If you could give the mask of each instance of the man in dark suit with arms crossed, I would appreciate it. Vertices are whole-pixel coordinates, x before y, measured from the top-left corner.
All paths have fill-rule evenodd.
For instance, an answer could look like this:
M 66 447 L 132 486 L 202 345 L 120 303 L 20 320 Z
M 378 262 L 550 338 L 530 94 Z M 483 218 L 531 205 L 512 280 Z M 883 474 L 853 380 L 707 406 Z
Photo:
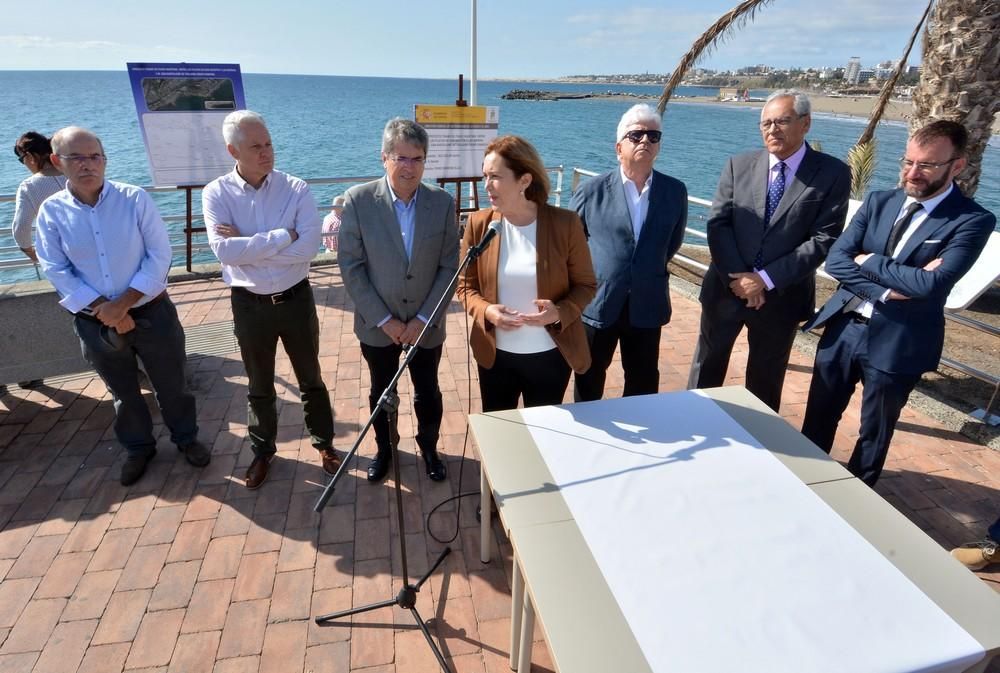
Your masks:
M 618 125 L 616 146 L 619 168 L 586 182 L 573 195 L 570 207 L 580 215 L 586 231 L 596 274 L 600 282 L 597 295 L 584 311 L 582 317 L 591 350 L 592 364 L 588 371 L 575 377 L 575 401 L 597 400 L 603 396 L 606 372 L 619 342 L 624 373 L 624 396 L 657 393 L 659 384 L 658 357 L 662 325 L 669 322 L 671 311 L 667 264 L 682 244 L 687 216 L 687 191 L 684 183 L 652 169 L 660 148 L 661 118 L 651 106 L 639 103 L 626 111 Z
M 842 229 L 846 216 L 850 185 L 850 171 L 843 162 L 812 149 L 804 140 L 811 124 L 810 103 L 804 94 L 786 89 L 772 94 L 762 110 L 760 127 L 766 149 L 730 157 L 722 173 L 707 225 L 708 241 L 712 260 L 700 293 L 702 308 L 700 332 L 687 387 L 705 388 L 723 385 L 733 345 L 744 325 L 748 328 L 749 354 L 746 373 L 746 388 L 777 412 L 779 408 L 785 372 L 798 323 L 813 316 L 815 295 L 814 274 Z
M 898 416 L 922 373 L 936 369 L 942 350 L 944 335 L 944 304 L 953 286 L 973 265 L 995 227 L 996 217 L 963 194 L 952 181 L 966 166 L 967 131 L 957 122 L 939 120 L 931 123 L 912 134 L 901 162 L 901 189 L 870 193 L 844 234 L 831 250 L 825 269 L 840 282 L 840 288 L 805 328 L 826 325 L 817 353 L 802 432 L 822 449 L 830 453 L 839 421 L 859 380 L 863 383 L 860 433 L 847 468 L 872 487 L 881 473 Z

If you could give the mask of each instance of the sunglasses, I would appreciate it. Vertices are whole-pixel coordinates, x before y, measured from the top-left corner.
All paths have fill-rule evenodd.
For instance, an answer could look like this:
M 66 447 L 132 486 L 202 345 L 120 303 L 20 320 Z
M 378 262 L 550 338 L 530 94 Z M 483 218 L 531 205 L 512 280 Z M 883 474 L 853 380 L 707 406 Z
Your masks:
M 23 164 L 27 155 L 27 153 L 26 152 L 22 153 L 22 152 L 15 149 L 15 154 L 17 158 L 18 161 Z
M 641 142 L 644 136 L 647 138 L 649 143 L 654 144 L 658 144 L 660 141 L 662 136 L 662 132 L 658 130 L 633 130 L 626 133 L 622 136 L 635 144 Z

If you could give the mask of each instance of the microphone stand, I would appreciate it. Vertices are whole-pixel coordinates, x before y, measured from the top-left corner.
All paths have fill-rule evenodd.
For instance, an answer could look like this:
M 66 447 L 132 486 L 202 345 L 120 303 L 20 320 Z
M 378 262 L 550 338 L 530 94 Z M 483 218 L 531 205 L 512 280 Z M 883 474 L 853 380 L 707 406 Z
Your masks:
M 380 412 L 388 416 L 396 503 L 397 521 L 403 587 L 394 598 L 359 607 L 315 617 L 315 623 L 320 624 L 344 617 L 394 606 L 409 610 L 434 654 L 443 671 L 450 673 L 450 669 L 442 653 L 432 637 L 425 622 L 415 607 L 417 596 L 422 586 L 451 552 L 450 547 L 446 547 L 424 575 L 413 585 L 409 581 L 399 461 L 397 418 L 399 402 L 397 391 L 398 381 L 416 353 L 428 330 L 437 323 L 446 304 L 446 299 L 450 299 L 460 276 L 467 266 L 485 250 L 490 240 L 485 240 L 479 244 L 471 247 L 436 305 L 432 314 L 413 345 L 404 349 L 405 356 L 394 376 L 380 397 L 373 411 L 335 475 L 331 479 L 314 506 L 314 512 L 321 512 L 331 497 L 348 464 L 357 452 L 363 440 Z

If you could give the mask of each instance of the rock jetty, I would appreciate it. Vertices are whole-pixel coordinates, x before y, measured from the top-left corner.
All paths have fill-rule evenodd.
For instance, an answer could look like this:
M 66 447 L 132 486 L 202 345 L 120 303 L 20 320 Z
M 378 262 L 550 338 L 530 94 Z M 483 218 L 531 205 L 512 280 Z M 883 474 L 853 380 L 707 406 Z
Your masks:
M 593 98 L 614 98 L 618 97 L 632 99 L 654 99 L 658 96 L 628 92 L 618 92 L 610 91 L 604 92 L 574 93 L 559 91 L 548 91 L 536 90 L 514 89 L 500 97 L 505 100 L 536 100 L 540 101 L 573 100 Z

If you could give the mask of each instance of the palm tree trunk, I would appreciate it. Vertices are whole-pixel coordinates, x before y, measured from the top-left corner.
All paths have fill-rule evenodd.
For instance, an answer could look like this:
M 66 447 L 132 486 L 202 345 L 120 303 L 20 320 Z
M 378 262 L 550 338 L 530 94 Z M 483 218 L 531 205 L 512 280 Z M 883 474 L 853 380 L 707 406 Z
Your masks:
M 962 123 L 969 131 L 968 166 L 957 178 L 958 185 L 967 196 L 973 196 L 978 186 L 983 153 L 992 133 L 992 124 L 1000 108 L 1000 0 L 937 0 L 924 34 L 923 67 L 920 80 L 914 95 L 914 114 L 910 124 L 913 131 L 936 119 L 949 119 Z

